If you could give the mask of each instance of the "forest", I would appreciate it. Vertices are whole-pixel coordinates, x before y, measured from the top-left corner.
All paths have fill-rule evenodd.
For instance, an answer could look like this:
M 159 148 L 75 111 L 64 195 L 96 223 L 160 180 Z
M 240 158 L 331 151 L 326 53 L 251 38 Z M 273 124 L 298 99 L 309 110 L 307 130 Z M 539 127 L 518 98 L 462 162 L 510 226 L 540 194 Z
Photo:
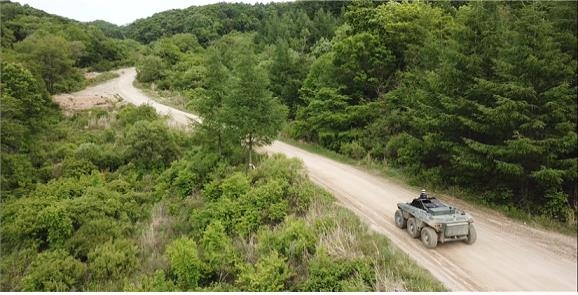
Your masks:
M 139 81 L 178 93 L 185 97 L 182 106 L 205 117 L 213 117 L 214 113 L 207 113 L 202 104 L 233 96 L 225 85 L 235 80 L 235 60 L 249 51 L 257 57 L 257 66 L 268 79 L 268 91 L 288 108 L 285 136 L 318 145 L 360 161 L 397 168 L 414 178 L 414 182 L 440 188 L 457 187 L 484 204 L 509 207 L 575 225 L 578 202 L 577 180 L 576 37 L 576 2 L 529 1 L 525 2 L 379 2 L 363 1 L 341 2 L 298 2 L 289 4 L 251 5 L 214 5 L 164 12 L 147 19 L 136 21 L 127 27 L 127 35 L 148 44 L 144 57 L 137 65 Z M 215 90 L 214 78 L 222 88 L 219 99 L 206 93 Z M 213 20 L 199 25 L 202 19 L 198 14 Z M 149 32 L 147 39 L 137 32 Z M 179 22 L 184 16 L 187 22 Z
M 525 1 L 510 2 L 478 1 L 359 1 L 302 1 L 251 5 L 224 3 L 165 11 L 121 27 L 102 21 L 83 23 L 8 1 L 0 2 L 1 49 L 0 286 L 1 291 L 445 291 L 445 287 L 380 234 L 374 234 L 351 212 L 336 204 L 332 196 L 309 181 L 301 162 L 281 156 L 267 157 L 253 151 L 281 136 L 323 147 L 357 161 L 397 169 L 418 183 L 438 188 L 459 188 L 486 205 L 510 208 L 575 228 L 578 209 L 577 72 L 577 2 Z M 176 105 L 204 118 L 193 132 L 172 128 L 150 107 L 119 104 L 64 116 L 50 95 L 78 90 L 89 85 L 83 74 L 92 71 L 103 72 L 136 65 L 139 87 L 169 92 L 181 98 Z M 246 166 L 258 162 L 254 171 Z

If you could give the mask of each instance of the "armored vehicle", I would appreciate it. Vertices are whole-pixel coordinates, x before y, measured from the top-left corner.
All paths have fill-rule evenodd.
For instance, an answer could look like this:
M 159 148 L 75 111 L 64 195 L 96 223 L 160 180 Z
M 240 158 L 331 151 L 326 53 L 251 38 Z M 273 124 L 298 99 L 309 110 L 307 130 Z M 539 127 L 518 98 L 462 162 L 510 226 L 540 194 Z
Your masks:
M 469 244 L 473 244 L 476 240 L 477 236 L 472 217 L 462 211 L 443 203 L 434 197 L 428 196 L 424 189 L 419 197 L 408 203 L 397 203 L 398 209 L 395 214 L 395 222 L 398 227 L 402 229 L 407 228 L 407 231 L 411 237 L 416 238 L 421 237 L 422 241 L 427 248 L 435 248 L 439 242 L 444 243 L 450 241 L 462 240 Z

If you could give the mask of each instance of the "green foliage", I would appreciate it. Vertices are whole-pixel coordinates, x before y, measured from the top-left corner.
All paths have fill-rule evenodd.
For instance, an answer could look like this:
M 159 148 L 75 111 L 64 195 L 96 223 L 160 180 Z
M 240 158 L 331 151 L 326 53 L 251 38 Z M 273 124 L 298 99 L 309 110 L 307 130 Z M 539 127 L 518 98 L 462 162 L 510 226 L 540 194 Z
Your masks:
M 343 143 L 340 148 L 340 152 L 343 154 L 347 155 L 352 158 L 358 160 L 364 157 L 367 153 L 364 147 L 356 141 L 354 141 L 350 143 Z
M 47 241 L 50 246 L 55 248 L 62 246 L 65 241 L 70 237 L 73 228 L 72 223 L 72 219 L 68 216 L 66 214 L 63 207 L 57 206 L 50 206 L 44 208 L 38 215 L 39 223 L 47 233 Z
M 274 232 L 263 231 L 259 238 L 259 251 L 264 255 L 274 251 L 294 262 L 298 263 L 315 254 L 316 246 L 316 237 L 313 231 L 305 222 L 299 220 L 289 219 L 284 222 L 284 225 Z
M 88 253 L 88 269 L 95 280 L 118 280 L 128 276 L 137 269 L 138 262 L 137 257 L 137 247 L 130 240 L 112 240 L 112 239 L 96 247 Z
M 18 64 L 1 61 L 0 68 L 2 72 L 0 102 L 2 106 L 0 113 L 0 117 L 2 128 L 2 139 L 1 143 L 2 155 L 2 177 L 3 187 L 12 188 L 19 181 L 15 179 L 11 175 L 17 176 L 26 167 L 25 160 L 17 156 L 10 156 L 5 152 L 17 152 L 21 150 L 27 150 L 30 146 L 32 140 L 31 136 L 45 125 L 43 121 L 51 111 L 52 106 L 50 98 L 44 89 L 33 76 L 30 71 Z
M 199 247 L 201 251 L 201 260 L 205 263 L 206 269 L 203 276 L 211 278 L 210 281 L 214 281 L 221 282 L 230 281 L 236 273 L 236 265 L 238 258 L 236 251 L 233 246 L 232 240 L 227 234 L 223 225 L 218 220 L 208 225 L 205 230 L 199 244 Z
M 157 270 L 153 275 L 149 276 L 143 276 L 139 277 L 137 283 L 129 283 L 125 284 L 123 291 L 128 292 L 169 292 L 175 290 L 174 284 L 171 280 L 167 280 L 164 270 Z
M 256 60 L 254 55 L 247 53 L 247 56 L 242 57 L 236 70 L 236 78 L 233 83 L 231 96 L 225 97 L 224 104 L 224 110 L 226 119 L 222 122 L 232 127 L 235 137 L 247 147 L 251 158 L 252 148 L 271 143 L 280 130 L 285 119 L 287 112 L 286 108 L 276 100 L 271 97 L 271 93 L 267 91 L 267 79 L 263 70 L 259 69 L 256 65 Z
M 170 264 L 171 271 L 175 278 L 177 286 L 182 290 L 190 290 L 198 286 L 202 274 L 203 266 L 201 261 L 198 256 L 197 245 L 194 240 L 184 237 L 175 240 L 168 245 L 166 250 L 166 254 Z
M 82 263 L 76 260 L 65 251 L 59 248 L 58 250 L 48 251 L 39 254 L 26 271 L 26 275 L 22 281 L 22 291 L 55 291 L 60 292 L 73 291 L 77 291 L 82 281 L 82 278 L 87 267 Z
M 111 239 L 115 240 L 122 237 L 122 228 L 118 226 L 117 222 L 115 219 L 107 217 L 102 217 L 100 218 L 88 220 L 80 226 L 66 242 L 65 246 L 74 257 L 78 259 L 85 260 L 88 258 L 88 254 L 97 247 L 103 244 Z
M 77 90 L 84 85 L 84 79 L 80 73 L 79 68 L 95 71 L 106 71 L 118 66 L 126 66 L 132 64 L 141 46 L 136 41 L 128 40 L 113 40 L 106 36 L 101 29 L 96 26 L 82 23 L 40 11 L 28 6 L 22 6 L 18 3 L 5 1 L 0 4 L 2 40 L 3 57 L 8 61 L 23 63 L 36 76 L 44 81 L 44 86 L 51 93 L 63 92 Z
M 141 61 L 138 67 L 137 73 L 137 77 L 138 81 L 145 82 L 151 82 L 162 79 L 165 75 L 164 71 L 166 67 L 161 58 L 157 56 L 147 56 Z
M 122 144 L 126 146 L 124 153 L 125 159 L 133 162 L 136 166 L 144 168 L 163 168 L 168 166 L 172 161 L 176 159 L 180 152 L 175 140 L 173 133 L 169 132 L 165 123 L 161 121 L 151 122 L 142 120 L 138 121 L 128 128 L 126 132 L 125 138 L 121 139 Z
M 308 280 L 300 286 L 300 290 L 308 292 L 334 292 L 371 291 L 375 281 L 375 274 L 370 262 L 359 259 L 350 261 L 346 260 L 337 261 L 333 260 L 323 251 L 319 251 L 310 263 L 309 268 Z
M 295 117 L 297 107 L 300 103 L 299 94 L 299 90 L 307 73 L 307 70 L 309 61 L 290 48 L 287 43 L 280 43 L 275 47 L 275 51 L 269 72 L 270 82 L 269 87 L 274 97 L 278 97 L 288 108 L 288 117 L 291 119 Z
M 18 44 L 17 50 L 26 55 L 27 64 L 33 73 L 34 73 L 42 79 L 47 89 L 50 93 L 67 92 L 74 90 L 78 90 L 82 85 L 83 79 L 78 70 L 74 68 L 74 58 L 70 44 L 63 38 L 58 36 L 48 35 L 43 36 L 35 33 Z
M 144 120 L 147 121 L 153 121 L 159 118 L 154 108 L 146 105 L 134 106 L 130 105 L 125 107 L 119 111 L 117 115 L 117 119 L 120 125 L 123 126 L 132 125 L 138 121 Z
M 286 290 L 286 285 L 293 274 L 290 270 L 286 262 L 285 258 L 279 256 L 278 252 L 274 251 L 268 255 L 261 258 L 254 266 L 249 264 L 243 265 L 239 276 L 237 282 L 243 291 L 254 292 L 276 292 Z
M 36 249 L 30 248 L 25 248 L 8 252 L 9 251 L 3 250 L 2 256 L 2 260 L 0 260 L 0 272 L 3 276 L 0 276 L 0 289 L 4 291 L 17 291 L 21 290 L 22 279 L 25 275 L 28 267 L 35 259 L 37 255 Z
M 357 2 L 349 6 L 345 14 L 346 23 L 336 30 L 335 36 L 313 63 L 300 90 L 302 105 L 297 108 L 295 119 L 288 130 L 290 136 L 316 143 L 355 159 L 364 157 L 382 159 L 430 183 L 442 186 L 468 187 L 487 202 L 507 203 L 524 209 L 537 210 L 548 203 L 564 206 L 559 197 L 549 198 L 554 191 L 567 195 L 566 207 L 576 207 L 576 145 L 576 81 L 576 50 L 566 42 L 576 39 L 576 32 L 560 26 L 560 22 L 575 23 L 577 18 L 561 12 L 564 5 L 540 2 L 527 6 L 493 3 L 472 2 L 453 8 L 425 3 L 387 3 L 379 5 Z M 562 214 L 548 210 L 550 217 L 565 220 Z

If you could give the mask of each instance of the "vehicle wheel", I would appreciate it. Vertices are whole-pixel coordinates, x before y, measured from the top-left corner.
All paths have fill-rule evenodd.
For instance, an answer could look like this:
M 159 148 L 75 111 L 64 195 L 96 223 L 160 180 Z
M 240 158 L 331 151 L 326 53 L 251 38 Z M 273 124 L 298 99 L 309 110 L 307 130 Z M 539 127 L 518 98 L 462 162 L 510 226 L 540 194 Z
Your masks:
M 396 226 L 402 229 L 406 228 L 407 224 L 407 221 L 403 216 L 402 212 L 399 210 L 398 209 L 395 213 L 395 220 Z
M 432 249 L 436 247 L 437 245 L 438 240 L 438 236 L 436 232 L 433 228 L 429 227 L 424 227 L 421 231 L 421 239 L 424 244 L 427 248 Z
M 407 221 L 407 230 L 409 234 L 412 238 L 418 238 L 420 234 L 418 230 L 418 229 L 415 218 L 414 217 L 410 217 Z
M 475 228 L 473 224 L 470 224 L 469 227 L 469 233 L 467 239 L 464 241 L 468 244 L 472 244 L 476 241 L 477 237 L 477 234 Z

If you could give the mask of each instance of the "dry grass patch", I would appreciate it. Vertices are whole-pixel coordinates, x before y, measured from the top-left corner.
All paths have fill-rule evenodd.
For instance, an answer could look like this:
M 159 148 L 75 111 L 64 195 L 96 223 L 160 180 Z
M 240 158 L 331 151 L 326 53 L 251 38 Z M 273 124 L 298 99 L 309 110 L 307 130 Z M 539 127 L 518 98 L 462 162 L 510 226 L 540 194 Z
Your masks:
M 158 269 L 163 269 L 167 267 L 167 262 L 164 256 L 165 248 L 173 235 L 174 219 L 168 214 L 168 210 L 162 202 L 153 205 L 150 223 L 143 229 L 139 238 L 139 248 L 146 254 L 144 258 L 143 267 L 146 273 L 152 273 Z

